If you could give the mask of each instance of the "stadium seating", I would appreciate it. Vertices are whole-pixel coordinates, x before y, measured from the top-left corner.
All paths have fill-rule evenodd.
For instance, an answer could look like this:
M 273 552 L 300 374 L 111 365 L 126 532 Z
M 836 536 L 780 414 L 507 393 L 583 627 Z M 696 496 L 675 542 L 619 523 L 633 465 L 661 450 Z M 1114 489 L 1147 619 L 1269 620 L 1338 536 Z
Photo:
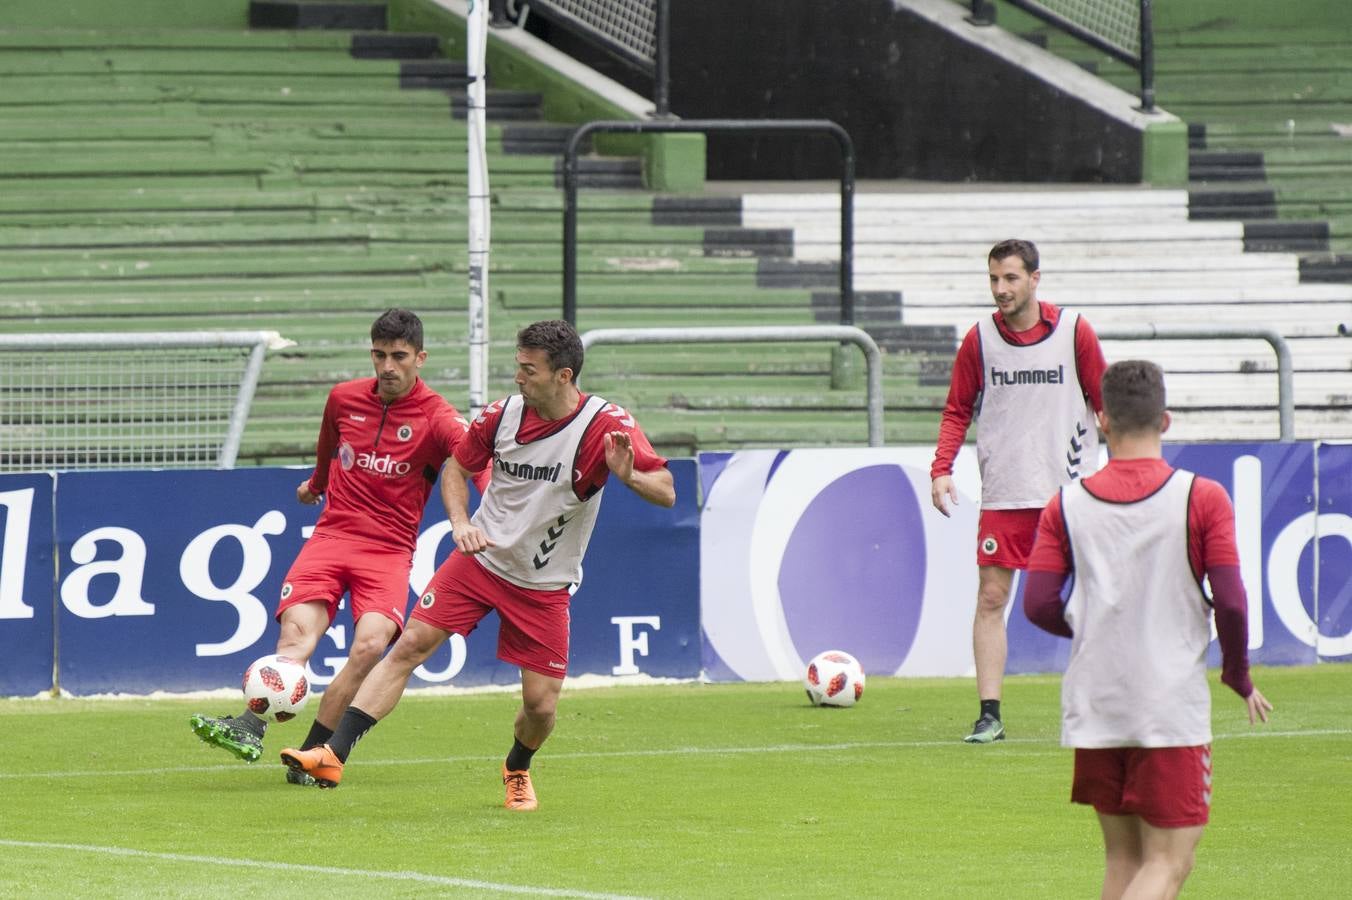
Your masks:
M 429 327 L 428 381 L 462 407 L 466 404 L 466 153 L 461 67 L 442 58 L 436 37 L 332 30 L 125 30 L 0 30 L 0 67 L 8 89 L 0 98 L 1 315 L 9 332 L 269 328 L 298 343 L 268 359 L 241 450 L 240 465 L 307 461 L 324 394 L 334 381 L 367 373 L 363 336 L 372 318 L 388 305 L 405 305 L 423 314 Z M 1259 234 L 1241 221 L 1199 220 L 1197 193 L 1141 190 L 907 190 L 862 185 L 857 204 L 857 319 L 885 346 L 886 441 L 932 442 L 956 338 L 990 304 L 981 262 L 990 243 L 1016 230 L 1043 245 L 1046 297 L 1081 307 L 1097 326 L 1209 321 L 1279 325 L 1296 350 L 1299 435 L 1348 437 L 1346 351 L 1336 334 L 1352 290 L 1338 283 L 1311 284 L 1307 262 L 1289 253 L 1243 253 Z M 584 162 L 580 222 L 579 327 L 805 324 L 838 319 L 835 194 L 756 192 L 716 184 L 699 197 L 659 196 L 640 190 L 638 162 L 589 156 Z M 589 354 L 585 386 L 636 408 L 659 448 L 674 455 L 702 449 L 863 443 L 866 432 L 862 379 L 843 377 L 829 345 L 775 344 L 735 346 L 599 347 Z M 571 127 L 542 121 L 538 94 L 490 91 L 492 396 L 510 391 L 512 334 L 523 323 L 560 314 L 562 257 L 558 155 Z M 1165 362 L 1175 405 L 1187 409 L 1176 435 L 1193 439 L 1275 437 L 1272 351 L 1263 342 L 1110 342 L 1109 356 L 1146 354 Z
M 1228 16 L 1213 16 L 1211 8 L 1190 9 L 1191 4 L 1167 4 L 1155 11 L 1155 86 L 1158 103 L 1189 123 L 1191 185 L 1193 217 L 1265 222 L 1283 240 L 1270 240 L 1265 246 L 1302 252 L 1302 270 L 1307 280 L 1352 280 L 1352 116 L 1347 115 L 1352 93 L 1348 78 L 1352 37 L 1345 28 L 1326 28 L 1303 18 L 1305 11 L 1295 6 L 1281 25 L 1252 22 L 1252 9 L 1238 3 Z M 1128 90 L 1136 90 L 1137 73 L 1071 39 L 1043 27 L 1028 26 L 1027 36 Z
M 1100 331 L 1152 325 L 1210 325 L 1275 329 L 1286 338 L 1293 355 L 1297 437 L 1352 438 L 1345 410 L 1352 388 L 1352 373 L 1346 363 L 1349 344 L 1338 334 L 1352 301 L 1352 285 L 1303 282 L 1296 254 L 1245 252 L 1244 223 L 1190 219 L 1187 191 L 1140 188 L 1058 188 L 1014 186 L 1002 191 L 983 188 L 912 190 L 901 193 L 863 193 L 856 198 L 855 285 L 862 291 L 895 292 L 903 322 L 965 329 L 991 307 L 980 262 L 993 242 L 1015 234 L 1036 241 L 1042 254 L 1042 298 L 1080 309 Z M 1277 436 L 1275 354 L 1268 342 L 1255 340 L 1105 340 L 1108 359 L 1146 355 L 1165 366 L 1176 416 L 1174 439 L 1271 439 Z M 743 221 L 754 229 L 791 229 L 796 258 L 813 261 L 838 259 L 835 194 L 743 196 Z
M 335 31 L 16 31 L 0 32 L 0 64 L 8 89 L 0 100 L 0 249 L 5 261 L 0 311 L 10 332 L 269 328 L 297 342 L 295 349 L 269 356 L 245 435 L 240 464 L 302 461 L 310 455 L 323 395 L 334 381 L 368 372 L 363 335 L 372 318 L 390 304 L 406 305 L 424 314 L 429 326 L 429 381 L 459 405 L 466 405 L 466 136 L 461 101 L 462 69 L 437 57 L 437 40 L 407 36 L 380 44 L 369 35 Z M 657 213 L 653 195 L 637 191 L 638 161 L 590 157 L 583 165 L 580 328 L 689 324 L 784 324 L 816 322 L 810 286 L 757 289 L 759 262 L 733 239 L 709 250 L 706 227 L 679 223 L 680 197 Z M 597 349 L 586 386 L 645 410 L 644 420 L 661 448 L 677 454 L 700 447 L 863 442 L 866 432 L 863 387 L 832 391 L 831 346 L 772 345 L 741 348 Z M 522 323 L 560 314 L 561 230 L 558 153 L 571 128 L 540 121 L 539 96 L 493 90 L 489 102 L 493 233 L 491 271 L 492 394 L 511 391 L 511 337 Z M 888 361 L 889 440 L 929 440 L 943 387 L 919 382 L 920 361 L 898 353 Z M 640 374 L 626 368 L 629 358 L 658 358 Z M 952 335 L 932 344 L 941 359 L 952 354 Z

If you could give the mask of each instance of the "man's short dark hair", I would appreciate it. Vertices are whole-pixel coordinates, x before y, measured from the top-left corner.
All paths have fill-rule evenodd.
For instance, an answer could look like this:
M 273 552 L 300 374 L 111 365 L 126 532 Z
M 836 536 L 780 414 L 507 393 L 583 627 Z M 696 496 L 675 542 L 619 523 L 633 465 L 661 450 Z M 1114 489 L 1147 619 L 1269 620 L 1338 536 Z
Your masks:
M 422 352 L 424 340 L 423 325 L 419 317 L 409 310 L 398 308 L 389 308 L 372 325 L 370 335 L 372 342 L 386 342 L 402 340 L 409 344 L 417 352 Z
M 1035 245 L 1030 241 L 1018 239 L 1007 239 L 995 244 L 988 256 L 988 262 L 999 261 L 1011 256 L 1018 256 L 1023 263 L 1027 273 L 1031 274 L 1039 269 L 1040 263 L 1039 254 Z
M 565 367 L 572 370 L 572 381 L 576 380 L 582 369 L 584 357 L 584 349 L 580 338 L 576 331 L 568 322 L 561 320 L 547 320 L 536 322 L 521 329 L 517 336 L 517 347 L 521 349 L 536 349 L 545 351 L 552 370 L 557 371 Z
M 1143 360 L 1125 360 L 1114 363 L 1107 368 L 1102 379 L 1102 393 L 1104 408 L 1111 426 L 1116 432 L 1135 432 L 1161 428 L 1166 407 L 1166 397 L 1163 372 L 1155 363 Z

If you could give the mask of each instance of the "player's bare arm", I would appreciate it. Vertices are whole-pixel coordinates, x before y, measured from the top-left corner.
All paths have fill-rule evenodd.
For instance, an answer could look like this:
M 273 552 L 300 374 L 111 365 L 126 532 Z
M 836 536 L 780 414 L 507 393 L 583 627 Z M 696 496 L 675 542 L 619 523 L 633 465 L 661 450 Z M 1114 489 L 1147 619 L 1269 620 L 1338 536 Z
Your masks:
M 949 506 L 950 501 L 953 506 L 958 505 L 958 495 L 952 477 L 948 475 L 942 475 L 933 479 L 931 492 L 933 506 L 946 517 L 951 517 L 951 512 Z
M 466 554 L 474 554 L 497 545 L 476 526 L 471 523 L 468 510 L 469 494 L 468 481 L 475 475 L 459 463 L 455 458 L 451 456 L 444 465 L 441 480 L 441 495 L 452 529 L 452 536 L 459 551 Z
M 604 435 L 603 439 L 607 466 L 616 477 L 645 501 L 668 508 L 674 506 L 675 500 L 674 484 L 670 471 L 663 466 L 647 472 L 635 470 L 634 465 L 635 456 L 630 433 L 615 430 Z

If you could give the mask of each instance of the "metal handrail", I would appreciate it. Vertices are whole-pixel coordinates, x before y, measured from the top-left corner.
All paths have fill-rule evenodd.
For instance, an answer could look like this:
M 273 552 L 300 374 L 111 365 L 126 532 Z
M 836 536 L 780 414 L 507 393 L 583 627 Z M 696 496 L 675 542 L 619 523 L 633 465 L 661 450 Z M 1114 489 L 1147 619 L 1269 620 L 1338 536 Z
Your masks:
M 1237 325 L 1161 325 L 1149 323 L 1136 327 L 1106 328 L 1097 330 L 1098 338 L 1106 340 L 1198 339 L 1228 339 L 1243 338 L 1264 340 L 1271 345 L 1276 355 L 1278 370 L 1278 405 L 1280 441 L 1286 443 L 1294 442 L 1294 399 L 1292 354 L 1284 337 L 1274 329 Z
M 584 349 L 599 344 L 786 342 L 829 341 L 854 343 L 864 353 L 867 369 L 868 442 L 870 447 L 880 447 L 884 444 L 883 414 L 882 357 L 876 342 L 862 329 L 847 325 L 818 325 L 814 326 L 746 326 L 671 328 L 618 328 L 589 330 L 581 335 Z
M 855 153 L 852 140 L 844 128 L 831 120 L 809 120 L 693 119 L 656 121 L 591 121 L 576 129 L 566 144 L 563 157 L 564 190 L 563 279 L 563 319 L 576 326 L 577 298 L 577 230 L 578 152 L 584 139 L 594 133 L 693 133 L 728 132 L 750 134 L 808 132 L 826 133 L 835 138 L 841 151 L 842 165 L 840 180 L 840 234 L 841 248 L 840 271 L 840 325 L 852 325 L 854 317 L 853 274 L 853 201 L 855 189 Z

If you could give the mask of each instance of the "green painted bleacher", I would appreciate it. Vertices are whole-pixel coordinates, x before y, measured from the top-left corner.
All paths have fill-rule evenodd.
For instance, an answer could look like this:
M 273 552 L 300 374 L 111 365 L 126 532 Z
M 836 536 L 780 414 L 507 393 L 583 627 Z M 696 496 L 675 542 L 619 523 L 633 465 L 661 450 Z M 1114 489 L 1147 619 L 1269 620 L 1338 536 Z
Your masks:
M 1193 142 L 1192 189 L 1210 196 L 1208 210 L 1222 216 L 1229 205 L 1235 219 L 1271 217 L 1275 212 L 1253 207 L 1251 191 L 1272 190 L 1278 220 L 1328 222 L 1328 252 L 1311 254 L 1313 263 L 1341 256 L 1348 260 L 1344 276 L 1334 280 L 1352 281 L 1352 33 L 1346 4 L 1322 1 L 1297 4 L 1211 1 L 1154 5 L 1156 99 L 1158 104 L 1188 122 Z M 1001 21 L 1047 42 L 1050 50 L 1090 66 L 1100 75 L 1132 93 L 1140 88 L 1135 70 L 1002 6 Z
M 429 325 L 427 380 L 461 408 L 467 406 L 467 136 L 455 91 L 401 89 L 399 60 L 353 58 L 350 33 L 138 28 L 131 30 L 12 28 L 0 36 L 0 320 L 8 333 L 269 329 L 297 343 L 268 357 L 244 437 L 240 465 L 309 462 L 324 395 L 335 381 L 369 373 L 364 336 L 374 316 L 391 304 L 416 309 Z M 597 347 L 589 356 L 584 385 L 637 410 L 658 447 L 670 453 L 750 446 L 861 444 L 867 437 L 863 387 L 833 391 L 830 345 Z M 580 329 L 680 325 L 783 325 L 815 323 L 810 287 L 760 287 L 755 252 L 707 253 L 703 226 L 654 225 L 652 193 L 587 186 L 581 195 L 579 273 Z M 562 131 L 538 120 L 540 97 L 514 90 L 490 95 L 489 154 L 493 204 L 490 310 L 492 396 L 511 391 L 513 332 L 532 320 L 560 315 L 562 282 L 561 215 L 557 149 Z M 888 441 L 932 441 L 944 387 L 922 379 L 925 353 L 887 356 Z M 508 153 L 522 139 L 546 153 Z

